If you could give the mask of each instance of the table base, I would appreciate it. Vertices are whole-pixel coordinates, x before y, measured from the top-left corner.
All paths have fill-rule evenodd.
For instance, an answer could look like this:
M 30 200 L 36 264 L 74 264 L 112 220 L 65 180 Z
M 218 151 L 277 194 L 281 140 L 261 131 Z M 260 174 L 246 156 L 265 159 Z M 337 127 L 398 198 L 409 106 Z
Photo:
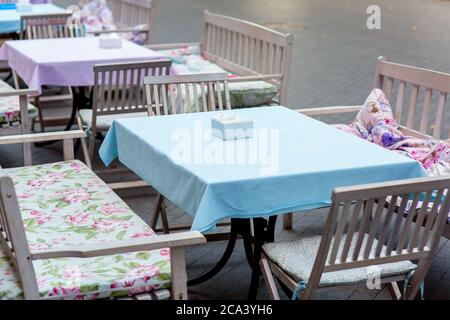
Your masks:
M 262 250 L 262 245 L 266 242 L 274 242 L 274 233 L 277 216 L 272 216 L 268 219 L 264 218 L 252 218 L 253 222 L 253 235 L 252 237 L 250 218 L 246 219 L 241 219 L 235 218 L 231 219 L 230 235 L 227 246 L 222 256 L 215 266 L 214 266 L 208 271 L 197 278 L 188 281 L 188 286 L 197 285 L 210 279 L 223 269 L 231 256 L 235 246 L 238 235 L 242 236 L 244 244 L 244 248 L 247 260 L 252 270 L 250 285 L 248 296 L 248 300 L 255 300 L 257 293 L 259 281 L 261 274 L 259 266 Z

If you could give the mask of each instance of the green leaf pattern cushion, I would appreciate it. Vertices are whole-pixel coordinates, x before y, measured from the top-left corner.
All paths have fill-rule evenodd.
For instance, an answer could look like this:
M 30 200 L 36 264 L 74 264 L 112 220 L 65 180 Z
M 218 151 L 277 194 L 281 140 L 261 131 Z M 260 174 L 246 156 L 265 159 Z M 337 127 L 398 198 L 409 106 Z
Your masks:
M 65 248 L 82 244 L 94 244 L 100 242 L 122 241 L 154 236 L 154 232 L 102 181 L 80 161 L 67 161 L 50 164 L 10 169 L 0 169 L 0 175 L 7 175 L 13 178 L 29 245 L 32 253 L 52 248 Z M 34 265 L 41 297 L 57 299 L 93 299 L 127 295 L 163 289 L 170 285 L 170 265 L 168 248 L 146 252 L 138 252 L 90 258 L 64 258 L 40 260 L 35 261 Z M 0 299 L 22 299 L 22 289 L 15 269 L 2 247 L 0 247 Z
M 8 97 L 0 97 L 0 130 L 3 128 L 7 128 L 12 126 L 16 126 L 20 125 L 20 111 L 19 96 L 10 96 Z M 37 116 L 37 108 L 31 104 L 28 104 L 28 110 L 29 118 L 31 119 Z M 14 89 L 5 82 L 0 80 L 0 92 L 3 92 L 12 90 Z
M 175 74 L 217 73 L 223 72 L 228 73 L 230 78 L 235 78 L 236 76 L 228 72 L 219 66 L 203 58 L 200 54 L 201 52 L 199 46 L 189 46 L 170 50 L 161 50 L 157 52 L 172 61 L 172 69 Z M 262 81 L 253 81 L 251 82 L 241 82 L 229 83 L 230 99 L 232 108 L 247 107 L 252 107 L 270 103 L 272 99 L 277 93 L 276 87 L 269 83 Z M 193 108 L 187 108 L 187 110 L 196 110 Z

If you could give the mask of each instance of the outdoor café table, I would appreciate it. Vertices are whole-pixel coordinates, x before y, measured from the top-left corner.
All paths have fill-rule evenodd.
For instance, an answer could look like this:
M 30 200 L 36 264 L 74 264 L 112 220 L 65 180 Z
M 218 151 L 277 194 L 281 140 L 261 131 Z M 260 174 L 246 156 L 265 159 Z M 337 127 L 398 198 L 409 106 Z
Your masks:
M 74 97 L 71 117 L 66 129 L 70 129 L 73 124 L 76 115 L 77 107 L 84 104 L 82 94 L 77 94 L 79 87 L 88 87 L 94 85 L 94 74 L 93 69 L 94 65 L 99 64 L 156 60 L 162 57 L 155 52 L 126 40 L 122 40 L 122 48 L 105 49 L 99 48 L 99 37 L 80 37 L 78 38 L 67 38 L 49 39 L 6 41 L 0 49 L 0 59 L 7 60 L 9 65 L 30 88 L 40 92 L 43 85 L 52 85 L 73 87 Z
M 252 276 L 249 298 L 255 299 L 260 272 L 258 266 L 263 242 L 274 240 L 275 215 L 329 206 L 332 190 L 336 187 L 428 176 L 419 162 L 348 134 L 326 124 L 281 106 L 231 110 L 236 114 L 254 121 L 254 138 L 224 141 L 210 134 L 211 119 L 217 112 L 196 113 L 115 120 L 107 134 L 100 149 L 100 155 L 106 166 L 116 158 L 157 190 L 163 196 L 193 217 L 192 229 L 203 232 L 213 229 L 219 221 L 231 218 L 230 240 L 224 255 L 216 266 L 198 279 L 189 281 L 190 285 L 206 280 L 219 271 L 230 257 L 238 233 L 248 240 L 250 236 L 250 219 L 253 219 L 253 253 L 246 248 L 247 257 L 252 263 Z M 239 150 L 239 154 L 258 154 L 259 160 L 231 161 L 233 150 Z M 212 150 L 216 151 L 219 156 L 214 158 Z
M 53 4 L 49 3 L 36 4 L 32 4 L 32 11 L 18 12 L 16 11 L 14 3 L 9 3 L 0 5 L 0 34 L 11 33 L 17 33 L 20 28 L 20 19 L 21 15 L 44 14 L 62 13 L 66 12 L 66 10 Z M 1 9 L 4 8 L 8 8 L 10 9 Z M 10 8 L 10 7 L 14 6 L 14 8 Z

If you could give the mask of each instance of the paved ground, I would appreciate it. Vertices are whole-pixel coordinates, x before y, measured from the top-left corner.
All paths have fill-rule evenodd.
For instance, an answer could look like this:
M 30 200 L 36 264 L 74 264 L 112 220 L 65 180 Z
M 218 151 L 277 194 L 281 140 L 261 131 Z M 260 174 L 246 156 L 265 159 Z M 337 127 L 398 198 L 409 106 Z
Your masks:
M 291 83 L 289 90 L 289 106 L 315 106 L 362 103 L 370 90 L 376 58 L 382 54 L 393 61 L 450 72 L 449 54 L 450 50 L 450 1 L 438 0 L 342 0 L 328 1 L 306 0 L 226 0 L 156 0 L 157 6 L 155 43 L 200 40 L 202 10 L 206 9 L 264 24 L 295 35 L 295 46 Z M 205 299 L 245 299 L 250 274 L 240 245 L 226 268 L 213 280 L 193 288 L 194 297 Z M 426 282 L 426 299 L 450 299 L 450 242 L 442 238 L 439 252 L 435 258 Z M 318 211 L 298 213 L 292 233 L 277 229 L 277 239 L 288 239 L 303 234 L 320 234 L 326 212 Z M 224 248 L 225 243 L 212 243 L 204 247 L 191 249 L 188 253 L 190 277 L 199 274 L 218 259 Z M 385 290 L 378 292 L 360 288 L 326 292 L 319 295 L 321 299 L 383 299 L 390 297 Z M 130 193 L 121 195 L 147 222 L 154 196 Z M 381 6 L 382 30 L 371 30 L 366 29 L 366 8 L 373 3 Z M 20 162 L 20 148 L 0 148 L 0 164 L 6 166 L 17 166 Z M 47 162 L 58 159 L 59 151 L 56 145 L 35 151 L 36 162 Z M 188 222 L 191 218 L 172 207 L 171 218 L 175 223 Z M 268 298 L 262 287 L 259 298 Z M 68 0 L 55 0 L 56 3 L 69 4 Z M 343 121 L 348 119 L 342 118 L 336 120 Z

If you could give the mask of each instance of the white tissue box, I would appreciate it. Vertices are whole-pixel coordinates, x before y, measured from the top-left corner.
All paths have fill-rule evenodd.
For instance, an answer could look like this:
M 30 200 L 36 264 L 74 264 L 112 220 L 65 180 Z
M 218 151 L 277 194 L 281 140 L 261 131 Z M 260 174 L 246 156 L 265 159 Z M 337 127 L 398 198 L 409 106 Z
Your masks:
M 237 116 L 231 113 L 223 113 L 225 114 L 220 114 L 212 118 L 211 123 L 212 133 L 216 136 L 224 140 L 236 139 L 249 138 L 253 137 L 253 121 L 252 121 L 240 116 Z
M 32 5 L 28 2 L 20 2 L 16 3 L 16 11 L 19 12 L 28 12 L 32 11 Z
M 100 48 L 104 49 L 121 48 L 122 46 L 122 38 L 118 37 L 120 36 L 110 35 L 101 35 L 99 38 L 99 44 Z

